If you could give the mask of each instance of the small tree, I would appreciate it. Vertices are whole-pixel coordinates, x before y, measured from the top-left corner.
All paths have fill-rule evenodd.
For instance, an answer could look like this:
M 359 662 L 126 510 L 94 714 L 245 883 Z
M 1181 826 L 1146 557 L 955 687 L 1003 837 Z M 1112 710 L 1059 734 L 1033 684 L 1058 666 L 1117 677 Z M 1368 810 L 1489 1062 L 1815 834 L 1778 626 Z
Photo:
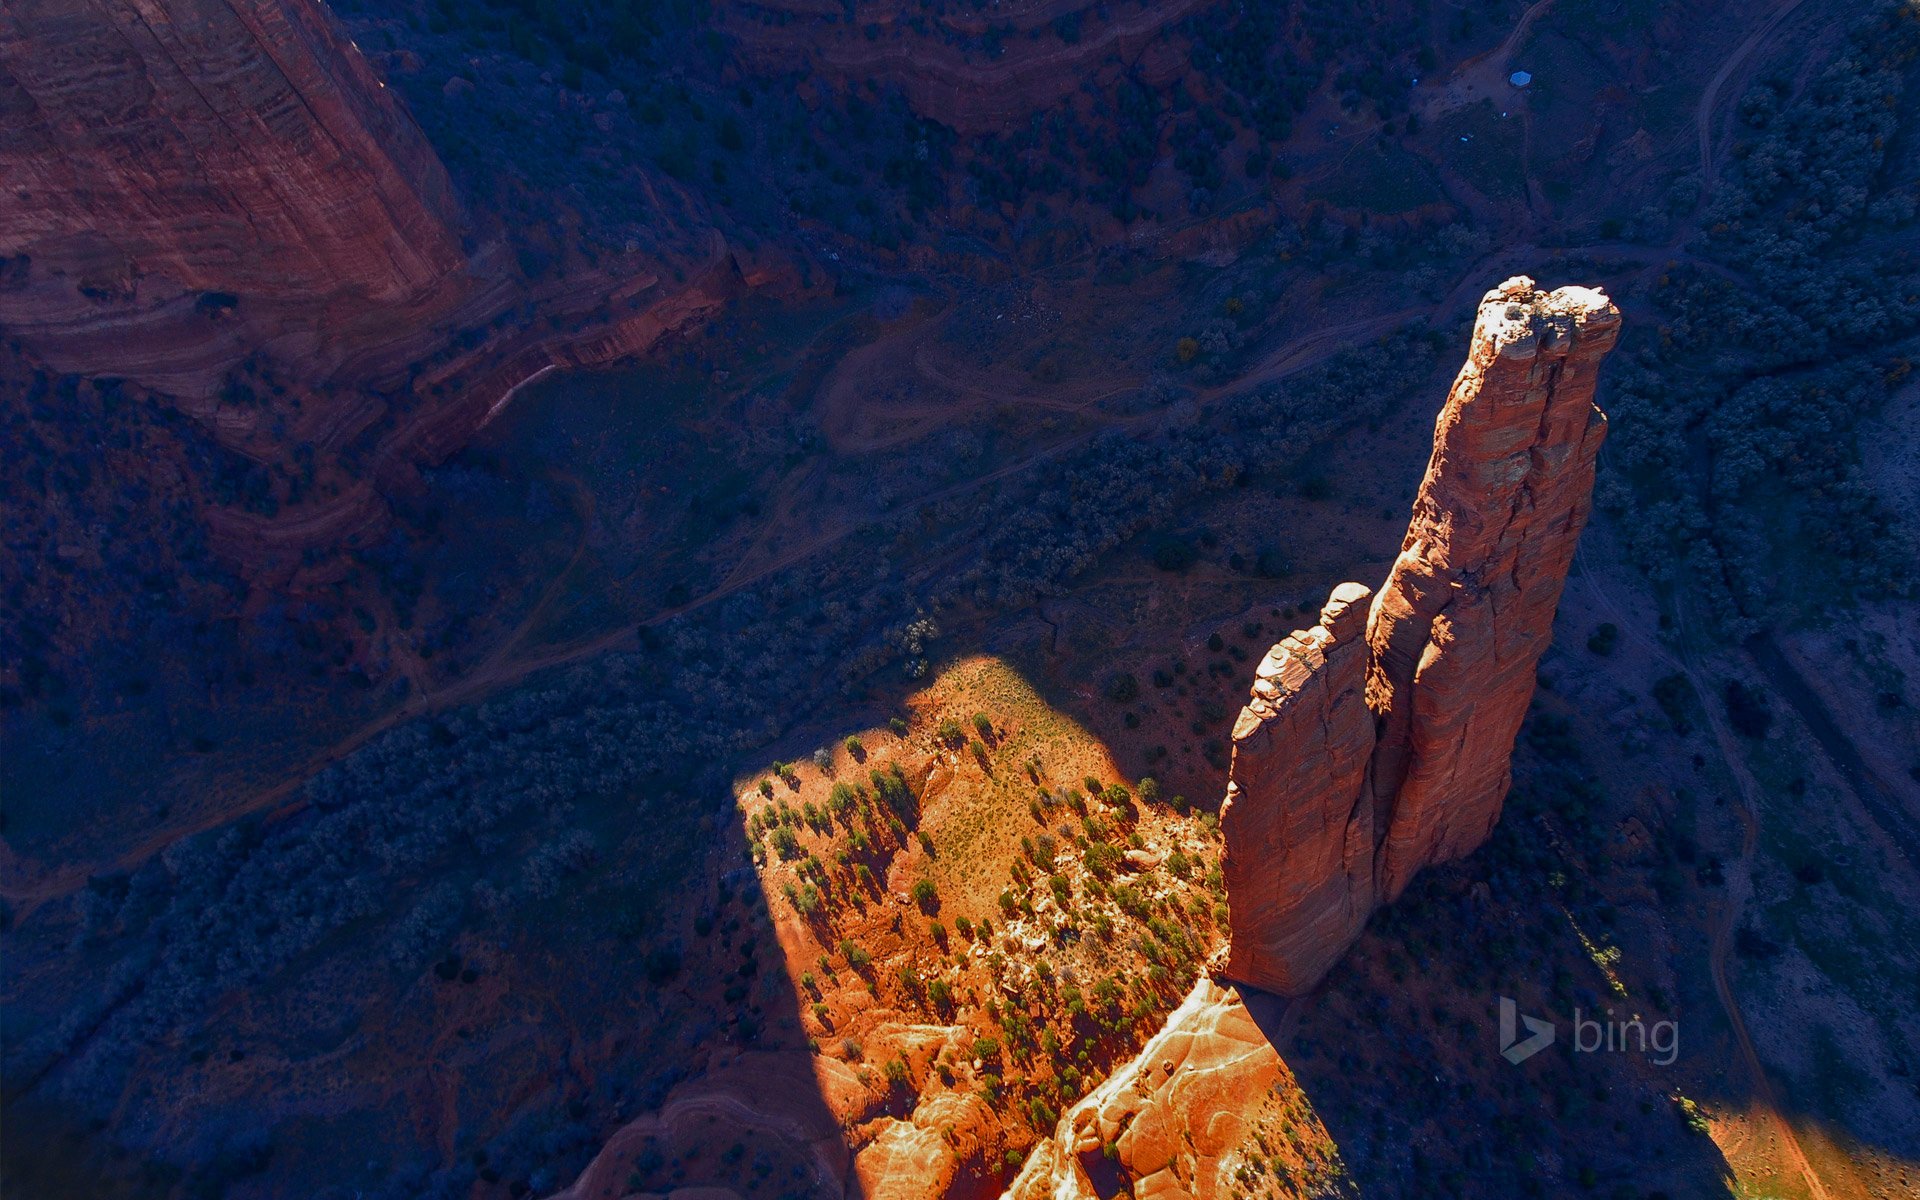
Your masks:
M 944 1016 L 953 1012 L 954 1004 L 951 986 L 943 979 L 935 979 L 928 986 L 928 997 L 936 1012 Z
M 922 878 L 913 884 L 910 891 L 913 901 L 924 910 L 930 912 L 937 911 L 939 904 L 937 887 L 931 879 Z

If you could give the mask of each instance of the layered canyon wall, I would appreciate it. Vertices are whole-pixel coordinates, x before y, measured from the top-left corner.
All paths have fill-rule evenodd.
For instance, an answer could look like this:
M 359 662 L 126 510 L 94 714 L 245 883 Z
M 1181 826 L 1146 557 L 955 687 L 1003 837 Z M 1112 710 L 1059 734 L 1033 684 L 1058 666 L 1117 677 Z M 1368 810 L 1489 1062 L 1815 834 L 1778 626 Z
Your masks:
M 0 214 L 0 324 L 58 370 L 126 375 L 173 392 L 203 391 L 229 363 L 264 344 L 292 341 L 295 355 L 332 360 L 350 347 L 445 316 L 471 290 L 460 210 L 447 175 L 421 131 L 319 0 L 166 0 L 137 6 L 96 0 L 20 0 L 0 8 L 0 179 L 9 200 Z
M 1468 358 L 1437 421 L 1434 448 L 1401 552 L 1362 622 L 1359 607 L 1369 591 L 1351 582 L 1336 588 L 1317 626 L 1290 636 L 1268 653 L 1236 725 L 1228 798 L 1221 815 L 1232 920 L 1227 977 L 1288 996 L 1310 990 L 1358 934 L 1374 908 L 1397 898 L 1420 867 L 1463 857 L 1483 843 L 1497 822 L 1508 787 L 1510 754 L 1534 690 L 1536 665 L 1547 646 L 1562 586 L 1590 506 L 1596 456 L 1607 427 L 1593 400 L 1598 365 L 1617 339 L 1620 314 L 1601 292 L 1572 286 L 1546 294 L 1520 276 L 1489 292 L 1480 304 Z
M 375 538 L 391 517 L 389 498 L 418 488 L 417 467 L 453 454 L 529 380 L 554 369 L 600 365 L 641 353 L 753 288 L 794 294 L 808 285 L 789 257 L 723 237 L 707 211 L 666 182 L 648 201 L 659 222 L 657 244 L 544 279 L 526 278 L 498 233 L 472 227 L 442 163 L 415 121 L 321 0 L 18 0 L 0 13 L 0 317 L 0 334 L 32 364 L 53 373 L 132 380 L 203 423 L 224 448 L 304 485 L 275 486 L 272 506 L 209 505 L 204 514 L 212 547 L 247 579 L 276 594 L 308 594 L 348 569 L 339 555 Z

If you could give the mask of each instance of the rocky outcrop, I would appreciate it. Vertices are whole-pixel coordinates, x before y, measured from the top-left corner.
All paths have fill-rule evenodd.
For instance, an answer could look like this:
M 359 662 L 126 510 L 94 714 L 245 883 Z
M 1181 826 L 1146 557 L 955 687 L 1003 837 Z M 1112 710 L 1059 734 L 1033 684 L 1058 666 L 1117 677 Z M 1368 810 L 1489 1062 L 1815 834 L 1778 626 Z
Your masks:
M 1228 977 L 1287 995 L 1311 989 L 1356 935 L 1375 905 L 1392 902 L 1421 867 L 1468 855 L 1492 832 L 1508 788 L 1511 750 L 1530 700 L 1568 567 L 1589 511 L 1595 460 L 1607 423 L 1592 401 L 1598 364 L 1616 341 L 1620 315 L 1602 293 L 1577 286 L 1545 294 L 1519 276 L 1488 293 L 1481 303 L 1469 354 L 1438 420 L 1433 451 L 1402 549 L 1360 632 L 1356 606 L 1367 590 L 1356 583 L 1337 587 L 1317 627 L 1291 635 L 1267 655 L 1234 732 L 1233 765 L 1222 821 L 1232 919 Z
M 977 1092 L 939 1091 L 924 1097 L 907 1119 L 883 1119 L 871 1141 L 857 1153 L 854 1166 L 860 1200 L 920 1200 L 928 1196 L 959 1197 L 982 1195 L 984 1181 L 990 1179 L 1004 1157 L 1002 1121 Z
M 1375 722 L 1365 697 L 1369 661 L 1365 636 L 1370 589 L 1350 583 L 1337 587 L 1313 629 L 1294 633 L 1273 647 L 1257 669 L 1252 697 L 1235 724 L 1233 773 L 1222 815 L 1222 832 L 1231 850 L 1223 867 L 1236 921 L 1226 973 L 1233 978 L 1261 981 L 1272 990 L 1289 994 L 1311 985 L 1364 924 L 1374 907 L 1373 859 L 1376 844 L 1372 804 L 1365 787 L 1375 743 Z M 1268 797 L 1285 798 L 1279 807 L 1263 802 Z
M 1381 720 L 1372 784 L 1376 812 L 1390 813 L 1375 874 L 1382 903 L 1396 898 L 1419 867 L 1460 857 L 1481 845 L 1496 823 L 1508 787 L 1511 748 L 1534 692 L 1536 665 L 1547 647 L 1562 587 L 1590 508 L 1596 458 L 1607 420 L 1593 402 L 1598 365 L 1617 340 L 1620 314 L 1601 292 L 1574 287 L 1543 294 L 1522 276 L 1490 292 L 1481 304 L 1470 353 L 1436 425 L 1435 446 L 1403 547 L 1370 615 L 1368 701 Z
M 1296 1178 L 1312 1178 L 1335 1159 L 1338 1152 L 1278 1051 L 1288 1019 L 1275 997 L 1240 993 L 1203 976 L 1138 1054 L 1064 1114 L 1052 1135 L 1035 1146 L 1002 1200 L 1088 1200 L 1124 1194 L 1147 1200 L 1221 1200 L 1246 1194 L 1246 1173 L 1251 1163 L 1282 1169 Z
M 162 0 L 137 6 L 98 0 L 23 0 L 0 7 L 0 175 L 9 201 L 0 215 L 0 254 L 11 264 L 0 285 L 0 323 L 59 370 L 128 375 L 170 391 L 201 391 L 226 365 L 274 338 L 302 342 L 319 354 L 423 324 L 455 307 L 469 288 L 458 206 L 441 163 L 411 118 L 318 0 Z
M 1063 1115 L 1054 1136 L 1037 1147 L 1006 1194 L 1008 1200 L 1093 1200 L 1112 1193 L 1116 1173 L 1138 1197 L 1234 1195 L 1220 1165 L 1248 1133 L 1248 1119 L 1285 1070 L 1277 1051 L 1232 990 L 1203 977 L 1139 1054 Z

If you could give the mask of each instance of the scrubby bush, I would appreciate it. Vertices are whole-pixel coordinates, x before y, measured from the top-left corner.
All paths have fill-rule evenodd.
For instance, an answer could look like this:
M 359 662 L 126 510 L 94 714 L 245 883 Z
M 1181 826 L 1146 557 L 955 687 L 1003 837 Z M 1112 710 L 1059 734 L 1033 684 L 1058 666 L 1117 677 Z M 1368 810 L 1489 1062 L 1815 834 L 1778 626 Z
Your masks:
M 1634 557 L 1657 581 L 1679 583 L 1703 601 L 1708 618 L 1739 638 L 1844 595 L 1908 594 L 1914 586 L 1914 535 L 1861 479 L 1856 433 L 1861 419 L 1877 409 L 1906 368 L 1881 359 L 1887 345 L 1920 329 L 1920 272 L 1909 256 L 1883 254 L 1884 239 L 1913 227 L 1913 198 L 1885 171 L 1920 34 L 1909 7 L 1888 0 L 1797 92 L 1786 78 L 1764 80 L 1740 103 L 1747 125 L 1704 218 L 1706 233 L 1692 249 L 1710 265 L 1684 265 L 1667 272 L 1656 294 L 1663 320 L 1659 330 L 1633 334 L 1609 374 L 1608 408 L 1615 416 L 1601 503 L 1634 514 L 1624 525 Z
M 910 895 L 914 903 L 922 909 L 929 912 L 937 910 L 939 903 L 938 889 L 932 880 L 923 878 L 911 885 Z

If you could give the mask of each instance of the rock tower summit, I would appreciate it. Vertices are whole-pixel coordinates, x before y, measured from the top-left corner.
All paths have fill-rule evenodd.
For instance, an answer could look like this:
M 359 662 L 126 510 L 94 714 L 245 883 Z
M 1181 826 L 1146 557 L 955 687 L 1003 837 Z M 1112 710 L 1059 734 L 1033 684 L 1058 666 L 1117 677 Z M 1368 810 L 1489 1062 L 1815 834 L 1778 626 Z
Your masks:
M 1592 403 L 1598 367 L 1617 339 L 1620 313 L 1601 291 L 1577 286 L 1544 293 L 1522 275 L 1488 292 L 1481 302 L 1468 357 L 1439 416 L 1432 453 L 1401 552 L 1377 594 L 1356 582 L 1336 586 L 1315 627 L 1291 634 L 1267 653 L 1236 725 L 1227 801 L 1222 811 L 1226 881 L 1233 914 L 1226 976 L 1264 990 L 1293 995 L 1311 989 L 1358 934 L 1374 908 L 1397 898 L 1420 867 L 1460 858 L 1483 844 L 1497 821 L 1510 781 L 1510 753 L 1529 704 L 1567 571 L 1590 508 L 1596 456 L 1606 432 L 1606 416 Z

